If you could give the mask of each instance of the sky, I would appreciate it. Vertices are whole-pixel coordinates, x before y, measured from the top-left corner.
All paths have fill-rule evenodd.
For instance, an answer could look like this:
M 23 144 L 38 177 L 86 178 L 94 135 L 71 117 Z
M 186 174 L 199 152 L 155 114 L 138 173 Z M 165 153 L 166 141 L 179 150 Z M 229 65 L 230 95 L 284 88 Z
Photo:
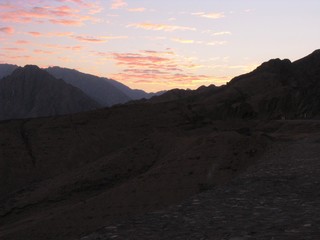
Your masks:
M 132 88 L 145 90 L 149 92 L 172 89 L 172 88 L 195 89 L 202 85 L 221 85 L 229 81 L 234 77 L 251 71 L 263 62 L 273 58 L 287 58 L 293 61 L 303 57 L 320 48 L 320 0 L 167 0 L 20 0 L 0 0 L 0 62 L 20 65 L 33 64 L 41 67 L 58 66 L 75 69 L 83 72 L 114 79 L 123 83 Z

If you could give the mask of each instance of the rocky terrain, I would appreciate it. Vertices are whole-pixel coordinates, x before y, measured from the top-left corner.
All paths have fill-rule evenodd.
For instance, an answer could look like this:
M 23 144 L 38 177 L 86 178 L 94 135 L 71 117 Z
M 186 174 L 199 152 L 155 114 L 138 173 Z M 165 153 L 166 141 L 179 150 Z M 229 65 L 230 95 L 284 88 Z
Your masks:
M 0 122 L 0 239 L 32 239 L 229 239 L 317 239 L 319 220 L 319 148 L 320 130 L 318 99 L 319 94 L 320 52 L 316 51 L 307 57 L 295 62 L 276 59 L 265 63 L 252 72 L 236 78 L 224 86 L 201 88 L 194 92 L 173 91 L 147 101 L 142 101 L 89 112 L 50 118 L 15 120 Z
M 293 123 L 283 122 L 276 123 L 291 128 L 291 138 L 281 136 L 283 132 L 274 133 L 277 137 L 273 144 L 257 162 L 227 184 L 213 187 L 208 191 L 198 194 L 164 210 L 156 211 L 120 221 L 115 221 L 96 232 L 81 238 L 81 240 L 116 239 L 179 239 L 246 240 L 257 239 L 268 240 L 273 239 L 281 240 L 318 239 L 320 235 L 319 225 L 320 221 L 320 200 L 319 185 L 320 181 L 319 136 L 319 121 L 306 122 L 298 121 Z M 295 132 L 296 127 L 310 130 L 316 128 L 316 132 Z

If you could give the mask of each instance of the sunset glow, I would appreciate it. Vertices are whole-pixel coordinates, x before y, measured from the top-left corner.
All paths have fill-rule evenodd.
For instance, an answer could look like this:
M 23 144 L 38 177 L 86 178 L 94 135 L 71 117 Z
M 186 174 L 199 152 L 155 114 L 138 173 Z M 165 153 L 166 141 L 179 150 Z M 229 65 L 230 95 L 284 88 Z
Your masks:
M 152 91 L 176 88 L 196 88 L 202 85 L 216 84 L 222 85 L 233 77 L 252 70 L 266 60 L 273 58 L 286 58 L 296 60 L 320 47 L 320 33 L 319 29 L 320 17 L 320 1 L 316 0 L 304 1 L 300 0 L 266 1 L 238 0 L 223 1 L 209 0 L 165 1 L 127 0 L 0 0 L 0 62 L 20 65 L 35 64 L 41 67 L 58 66 L 76 69 L 80 71 L 114 79 L 131 87 Z

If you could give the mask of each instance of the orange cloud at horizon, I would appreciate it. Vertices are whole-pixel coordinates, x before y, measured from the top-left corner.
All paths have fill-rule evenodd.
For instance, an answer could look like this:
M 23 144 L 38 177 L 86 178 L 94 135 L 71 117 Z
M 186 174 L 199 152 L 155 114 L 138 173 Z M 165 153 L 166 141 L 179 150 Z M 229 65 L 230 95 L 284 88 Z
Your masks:
M 205 66 L 190 62 L 190 61 L 179 56 L 171 50 L 163 51 L 146 50 L 135 53 L 95 53 L 98 55 L 106 57 L 115 62 L 115 64 L 123 69 L 121 72 L 111 74 L 111 77 L 128 85 L 136 85 L 143 86 L 144 89 L 148 89 L 154 91 L 157 89 L 167 89 L 173 86 L 183 88 L 196 88 L 199 84 L 204 85 L 212 84 L 214 79 L 218 79 L 218 78 L 210 75 L 194 73 L 194 71 Z

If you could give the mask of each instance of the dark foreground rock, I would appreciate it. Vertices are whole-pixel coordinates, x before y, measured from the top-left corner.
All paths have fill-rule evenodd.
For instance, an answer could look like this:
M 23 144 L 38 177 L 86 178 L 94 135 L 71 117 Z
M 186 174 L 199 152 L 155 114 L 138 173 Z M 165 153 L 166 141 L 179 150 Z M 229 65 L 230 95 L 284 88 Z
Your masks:
M 180 204 L 164 210 L 143 215 L 109 225 L 97 232 L 81 238 L 81 240 L 136 239 L 218 239 L 235 240 L 264 239 L 273 240 L 282 239 L 295 240 L 305 239 L 312 240 L 320 238 L 320 193 L 319 189 L 320 177 L 320 144 L 319 137 L 308 137 L 295 141 L 283 141 L 273 147 L 261 158 L 259 162 L 229 184 L 217 187 L 188 199 Z

